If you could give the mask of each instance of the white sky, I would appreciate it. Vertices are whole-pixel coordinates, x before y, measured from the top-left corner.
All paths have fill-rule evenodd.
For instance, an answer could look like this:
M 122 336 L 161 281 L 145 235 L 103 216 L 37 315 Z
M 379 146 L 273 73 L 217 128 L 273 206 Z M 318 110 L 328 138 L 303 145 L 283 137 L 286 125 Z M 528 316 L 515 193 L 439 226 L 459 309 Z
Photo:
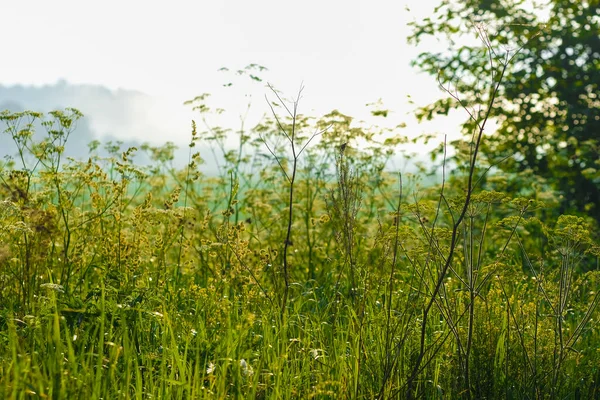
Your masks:
M 156 98 L 161 112 L 155 110 L 145 116 L 160 125 L 175 127 L 177 132 L 167 140 L 188 140 L 190 119 L 194 116 L 181 103 L 203 92 L 226 93 L 222 85 L 229 79 L 216 71 L 221 67 L 240 69 L 252 62 L 270 69 L 264 77 L 289 96 L 293 96 L 303 81 L 305 89 L 300 111 L 318 116 L 335 109 L 358 118 L 369 117 L 365 104 L 382 98 L 385 106 L 393 110 L 389 124 L 409 123 L 406 134 L 413 135 L 424 131 L 442 131 L 440 123 L 418 128 L 407 113 L 413 108 L 407 104 L 407 94 L 418 104 L 424 104 L 442 96 L 433 77 L 417 73 L 408 63 L 420 50 L 406 44 L 408 32 L 407 22 L 430 14 L 437 0 L 305 0 L 300 2 L 283 0 L 174 0 L 168 1 L 140 0 L 105 0 L 96 2 L 81 0 L 0 0 L 0 37 L 2 41 L 0 84 L 51 84 L 62 78 L 72 83 L 100 84 L 112 89 L 122 88 L 141 91 Z M 268 91 L 259 86 L 249 88 L 234 85 L 222 99 L 225 107 L 242 98 L 250 90 L 256 107 L 261 112 L 268 112 L 263 96 Z M 461 113 L 455 121 L 465 119 Z

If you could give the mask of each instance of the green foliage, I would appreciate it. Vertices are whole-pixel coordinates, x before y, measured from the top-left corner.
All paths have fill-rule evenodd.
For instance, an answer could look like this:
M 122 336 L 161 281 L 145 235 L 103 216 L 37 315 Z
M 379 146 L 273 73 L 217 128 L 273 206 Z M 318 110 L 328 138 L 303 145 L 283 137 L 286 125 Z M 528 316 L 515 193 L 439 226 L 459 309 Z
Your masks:
M 444 158 L 442 182 L 421 188 L 417 178 L 385 171 L 386 161 L 406 139 L 394 131 L 363 127 L 336 109 L 318 120 L 298 113 L 299 97 L 289 105 L 273 88 L 272 115 L 249 129 L 243 117 L 238 130 L 225 129 L 211 121 L 226 111 L 209 107 L 204 94 L 188 103 L 202 115 L 201 129 L 192 122 L 188 164 L 182 170 L 172 167 L 174 145 L 140 147 L 151 155 L 154 166 L 137 166 L 132 161 L 136 148 L 121 149 L 121 143 L 106 143 L 109 158 L 97 156 L 98 143 L 91 143 L 89 160 L 62 159 L 63 149 L 81 114 L 73 109 L 44 114 L 29 112 L 0 114 L 17 154 L 0 168 L 0 398 L 168 398 L 177 399 L 200 398 L 594 398 L 600 395 L 599 264 L 600 250 L 595 225 L 582 216 L 556 215 L 558 202 L 545 180 L 531 173 L 496 174 L 491 163 L 478 161 L 486 123 L 493 114 L 508 61 L 494 72 L 487 106 L 480 114 L 468 111 L 473 122 L 471 141 L 458 145 L 457 166 L 448 174 Z M 200 169 L 203 159 L 195 148 L 201 140 L 223 159 L 216 177 L 205 176 Z M 257 83 L 262 66 L 252 65 L 236 73 Z M 38 119 L 48 135 L 36 142 L 33 132 Z M 378 103 L 374 114 L 386 116 Z
M 439 77 L 440 81 L 457 93 L 459 97 L 442 99 L 419 110 L 418 114 L 421 119 L 430 119 L 439 114 L 445 115 L 453 108 L 478 109 L 488 101 L 490 93 L 476 84 L 482 76 L 488 76 L 500 66 L 492 66 L 483 55 L 486 49 L 472 41 L 473 32 L 477 33 L 494 52 L 490 57 L 501 57 L 507 52 L 514 56 L 510 73 L 501 83 L 498 95 L 499 102 L 490 115 L 498 124 L 498 129 L 483 142 L 482 149 L 489 162 L 510 173 L 531 171 L 560 193 L 560 212 L 579 212 L 600 221 L 600 182 L 598 172 L 600 147 L 600 104 L 598 98 L 600 91 L 600 20 L 596 17 L 600 12 L 599 1 L 548 0 L 544 1 L 491 1 L 471 0 L 465 1 L 443 0 L 431 17 L 413 24 L 413 34 L 408 40 L 416 45 L 429 37 L 442 38 L 449 43 L 448 51 L 439 53 L 427 51 L 421 53 L 412 63 L 422 70 Z M 466 134 L 472 132 L 473 120 L 469 119 L 464 125 Z M 529 182 L 521 180 L 520 187 L 527 187 Z M 538 17 L 547 14 L 547 18 Z
M 546 210 L 541 202 L 496 191 L 473 192 L 462 222 L 456 222 L 465 202 L 464 175 L 454 175 L 445 187 L 429 187 L 417 192 L 406 180 L 383 171 L 389 144 L 359 150 L 344 144 L 365 136 L 375 139 L 380 132 L 353 127 L 349 118 L 335 111 L 319 121 L 297 116 L 266 120 L 252 130 L 270 145 L 278 160 L 240 156 L 251 142 L 241 130 L 242 150 L 225 161 L 222 177 L 205 177 L 199 170 L 202 160 L 193 148 L 200 139 L 228 149 L 218 136 L 205 137 L 193 123 L 189 164 L 180 171 L 170 167 L 171 146 L 144 149 L 155 155 L 156 166 L 140 167 L 130 162 L 136 148 L 122 150 L 112 143 L 112 156 L 104 160 L 92 154 L 88 161 L 60 160 L 61 150 L 79 113 L 50 113 L 48 138 L 36 144 L 28 132 L 32 118 L 46 118 L 37 113 L 3 114 L 7 134 L 13 134 L 19 161 L 3 165 L 0 211 L 0 398 L 17 399 L 35 396 L 43 398 L 278 398 L 396 397 L 400 395 L 496 397 L 593 396 L 598 395 L 598 270 L 580 268 L 581 260 L 598 260 L 599 246 L 591 239 L 593 227 L 580 217 L 562 216 L 555 223 L 542 219 Z M 295 122 L 297 140 L 308 140 L 304 128 L 314 133 L 331 126 L 297 161 L 292 200 L 295 212 L 290 213 L 291 163 L 295 160 L 273 142 Z M 287 245 L 288 286 L 283 285 L 283 254 Z M 289 297 L 281 310 L 281 299 L 286 289 Z M 449 263 L 447 256 L 453 245 L 456 253 Z M 447 206 L 440 207 L 440 192 Z

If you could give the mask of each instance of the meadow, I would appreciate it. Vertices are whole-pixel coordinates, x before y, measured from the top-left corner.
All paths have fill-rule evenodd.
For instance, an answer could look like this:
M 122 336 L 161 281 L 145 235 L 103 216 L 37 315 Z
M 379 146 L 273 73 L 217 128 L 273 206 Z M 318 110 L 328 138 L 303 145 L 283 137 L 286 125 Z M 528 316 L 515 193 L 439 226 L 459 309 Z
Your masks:
M 340 398 L 597 398 L 600 394 L 599 247 L 594 223 L 582 215 L 561 215 L 556 208 L 558 193 L 530 173 L 499 174 L 477 154 L 487 116 L 483 114 L 468 146 L 458 147 L 457 154 L 432 165 L 434 184 L 421 184 L 427 174 L 404 174 L 386 169 L 388 159 L 407 142 L 403 136 L 376 128 L 357 128 L 350 117 L 335 111 L 317 120 L 298 114 L 298 98 L 288 104 L 275 91 L 273 114 L 251 130 L 201 129 L 192 123 L 189 158 L 185 168 L 174 168 L 172 146 L 121 149 L 119 143 L 107 144 L 108 157 L 100 157 L 93 143 L 87 160 L 68 159 L 61 155 L 82 114 L 74 108 L 48 113 L 2 111 L 0 119 L 15 144 L 15 157 L 1 163 L 0 251 L 0 399 L 150 399 L 243 398 L 273 399 Z M 201 141 L 223 156 L 218 177 L 202 174 L 203 155 L 194 150 Z M 152 156 L 152 165 L 135 165 L 135 153 L 143 151 Z M 33 132 L 38 121 L 44 131 L 41 137 Z M 233 136 L 239 145 L 226 146 Z

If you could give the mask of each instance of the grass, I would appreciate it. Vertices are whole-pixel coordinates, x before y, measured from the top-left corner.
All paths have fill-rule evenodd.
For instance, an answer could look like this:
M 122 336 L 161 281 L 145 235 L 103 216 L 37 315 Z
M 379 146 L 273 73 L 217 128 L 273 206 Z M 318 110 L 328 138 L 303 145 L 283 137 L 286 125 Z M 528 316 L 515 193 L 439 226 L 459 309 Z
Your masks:
M 242 130 L 238 150 L 227 154 L 220 177 L 206 177 L 200 172 L 201 156 L 193 151 L 198 140 L 208 140 L 224 152 L 223 137 L 193 127 L 188 166 L 179 171 L 169 167 L 169 149 L 156 149 L 153 167 L 136 166 L 131 160 L 137 149 L 112 149 L 112 157 L 104 159 L 92 154 L 87 162 L 62 158 L 63 149 L 81 114 L 73 108 L 48 114 L 3 112 L 0 116 L 15 143 L 17 157 L 2 164 L 0 222 L 0 397 L 8 399 L 286 398 L 596 398 L 600 393 L 599 269 L 597 231 L 584 216 L 557 215 L 541 198 L 552 199 L 552 193 L 535 193 L 528 198 L 502 191 L 511 186 L 532 187 L 528 175 L 511 177 L 488 175 L 489 167 L 477 162 L 477 149 L 487 117 L 482 118 L 465 168 L 450 174 L 445 163 L 441 185 L 421 188 L 414 177 L 385 172 L 383 166 L 402 139 L 380 141 L 381 145 L 360 150 L 355 147 L 364 137 L 376 142 L 378 131 L 351 127 L 351 118 L 336 112 L 316 121 L 297 113 L 298 99 L 288 108 L 278 93 L 275 100 L 289 115 L 276 115 L 253 129 L 257 142 Z M 32 127 L 41 118 L 48 134 L 41 142 L 33 140 Z

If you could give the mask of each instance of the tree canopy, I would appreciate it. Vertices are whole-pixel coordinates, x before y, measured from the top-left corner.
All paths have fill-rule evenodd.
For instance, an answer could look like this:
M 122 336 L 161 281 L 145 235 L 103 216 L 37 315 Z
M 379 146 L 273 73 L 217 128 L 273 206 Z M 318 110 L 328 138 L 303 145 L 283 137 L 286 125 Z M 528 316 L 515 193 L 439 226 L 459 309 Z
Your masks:
M 497 130 L 486 137 L 481 149 L 491 163 L 508 158 L 497 165 L 503 170 L 515 172 L 531 171 L 544 179 L 560 194 L 561 212 L 583 212 L 600 222 L 600 16 L 600 0 L 502 0 L 442 0 L 432 16 L 412 24 L 413 32 L 408 41 L 416 45 L 426 38 L 448 41 L 447 51 L 439 52 L 423 51 L 412 63 L 421 70 L 439 76 L 440 82 L 450 83 L 458 96 L 442 99 L 418 110 L 418 118 L 430 119 L 440 114 L 446 114 L 453 108 L 464 107 L 474 110 L 485 104 L 490 95 L 479 83 L 492 74 L 494 66 L 483 53 L 489 49 L 500 58 L 504 54 L 511 54 L 512 60 L 498 92 L 496 105 L 490 115 L 497 123 Z M 486 46 L 467 40 L 475 33 L 482 33 Z M 464 127 L 467 131 L 472 122 L 466 121 Z

